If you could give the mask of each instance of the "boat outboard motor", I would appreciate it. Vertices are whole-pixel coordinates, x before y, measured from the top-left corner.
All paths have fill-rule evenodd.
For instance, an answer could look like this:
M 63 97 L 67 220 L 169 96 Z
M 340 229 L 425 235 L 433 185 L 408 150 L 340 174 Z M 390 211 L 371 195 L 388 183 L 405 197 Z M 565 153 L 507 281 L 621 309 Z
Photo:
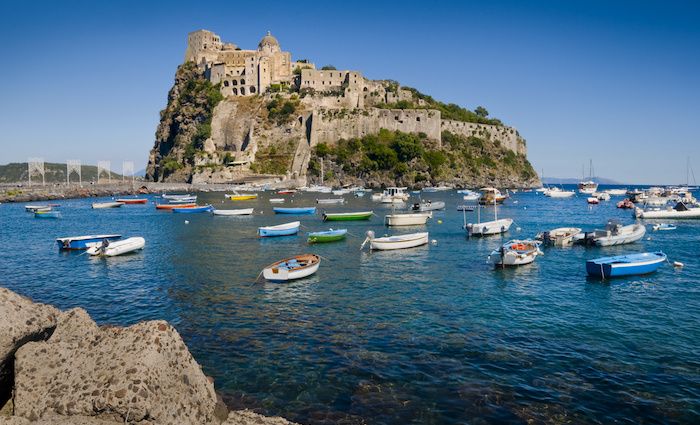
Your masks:
M 366 244 L 368 242 L 375 238 L 375 234 L 372 230 L 368 230 L 366 233 L 366 238 L 363 242 L 360 248 L 360 250 L 362 250 Z
M 542 234 L 542 241 L 546 244 L 552 244 L 553 242 L 553 240 L 551 238 L 550 231 L 544 231 Z

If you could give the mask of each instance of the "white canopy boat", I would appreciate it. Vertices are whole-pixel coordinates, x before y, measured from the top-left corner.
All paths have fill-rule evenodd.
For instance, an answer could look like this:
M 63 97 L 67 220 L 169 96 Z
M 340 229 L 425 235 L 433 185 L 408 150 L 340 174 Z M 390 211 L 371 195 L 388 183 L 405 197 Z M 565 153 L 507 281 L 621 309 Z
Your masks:
M 498 249 L 495 250 L 488 256 L 495 266 L 517 266 L 532 263 L 538 255 L 542 254 L 539 248 L 539 242 L 530 240 L 513 240 L 504 244 Z
M 605 230 L 595 230 L 593 237 L 593 242 L 598 246 L 609 246 L 627 244 L 635 242 L 643 238 L 646 232 L 646 228 L 644 225 L 635 223 L 627 226 L 623 226 L 618 222 L 612 220 L 608 222 Z
M 560 247 L 573 245 L 574 237 L 581 232 L 582 228 L 568 227 L 563 227 L 561 228 L 556 228 L 552 230 L 543 232 L 537 235 L 536 239 L 543 241 L 543 243 Z
M 639 208 L 635 208 L 635 215 L 637 218 L 648 219 L 700 219 L 700 207 L 688 206 L 680 201 L 676 206 L 663 209 L 653 209 L 643 210 Z
M 106 256 L 111 257 L 121 255 L 143 249 L 145 245 L 145 239 L 141 237 L 133 237 L 122 240 L 114 241 L 106 241 L 91 244 L 87 250 L 87 253 L 92 256 Z
M 216 209 L 212 210 L 213 215 L 222 216 L 230 216 L 249 215 L 253 214 L 255 208 L 248 208 L 244 209 L 229 209 L 225 210 L 221 209 Z
M 377 238 L 375 238 L 374 232 L 370 230 L 371 231 L 367 231 L 367 237 L 361 247 L 362 250 L 367 242 L 370 242 L 370 250 L 391 250 L 411 248 L 427 244 L 429 236 L 429 232 L 423 232 Z
M 404 191 L 408 188 L 404 187 L 389 187 L 384 191 L 380 200 L 383 203 L 402 203 L 406 201 L 410 196 Z
M 262 273 L 264 278 L 269 281 L 287 281 L 299 279 L 312 275 L 317 271 L 320 265 L 320 256 L 313 254 L 302 254 L 276 262 L 264 268 Z
M 124 205 L 124 203 L 118 202 L 100 202 L 98 203 L 93 203 L 92 206 L 93 209 L 116 208 Z
M 498 207 L 495 199 L 493 200 L 494 206 L 494 221 L 481 222 L 480 217 L 481 205 L 478 205 L 477 210 L 477 223 L 466 223 L 466 209 L 463 209 L 464 229 L 466 229 L 469 236 L 484 236 L 504 233 L 508 231 L 513 222 L 513 220 L 509 218 L 502 219 L 498 219 Z
M 428 218 L 432 218 L 432 212 L 423 212 L 421 213 L 395 214 L 389 214 L 385 216 L 385 224 L 388 226 L 402 226 L 421 225 L 425 225 L 428 219 Z

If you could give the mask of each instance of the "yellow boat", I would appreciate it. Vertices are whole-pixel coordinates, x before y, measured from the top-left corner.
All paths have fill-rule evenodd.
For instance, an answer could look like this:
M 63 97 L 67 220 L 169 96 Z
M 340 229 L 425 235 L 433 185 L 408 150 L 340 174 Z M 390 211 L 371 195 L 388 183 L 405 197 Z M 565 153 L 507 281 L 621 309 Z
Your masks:
M 240 201 L 256 199 L 259 196 L 256 194 L 226 194 L 225 196 L 229 199 L 233 201 Z

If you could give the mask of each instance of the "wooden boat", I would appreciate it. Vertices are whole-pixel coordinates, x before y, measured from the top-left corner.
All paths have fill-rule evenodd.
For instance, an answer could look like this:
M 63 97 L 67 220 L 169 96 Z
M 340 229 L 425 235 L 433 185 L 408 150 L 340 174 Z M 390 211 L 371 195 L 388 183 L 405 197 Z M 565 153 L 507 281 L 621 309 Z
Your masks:
M 272 237 L 293 235 L 297 233 L 299 229 L 300 225 L 299 221 L 272 226 L 258 227 L 258 235 L 261 237 Z
M 283 198 L 272 198 L 268 200 L 270 201 L 268 202 L 273 203 L 284 203 L 286 200 Z
M 121 199 L 116 199 L 116 202 L 119 202 L 127 205 L 134 204 L 146 204 L 149 200 L 145 198 L 119 198 Z
M 679 202 L 673 207 L 668 207 L 664 209 L 654 209 L 644 210 L 637 208 L 635 210 L 635 215 L 637 218 L 648 219 L 700 219 L 700 207 L 688 207 L 684 202 Z
M 166 194 L 164 193 L 160 196 L 164 199 L 170 199 L 168 200 L 175 199 L 190 198 L 196 195 L 188 194 Z
M 188 203 L 186 204 L 156 204 L 156 209 L 159 210 L 171 210 L 177 208 L 181 209 L 184 208 L 193 208 L 197 206 L 195 203 Z
M 90 245 L 87 250 L 87 253 L 92 256 L 104 256 L 111 257 L 125 254 L 143 249 L 145 245 L 145 239 L 141 237 L 133 237 L 112 242 L 105 240 Z
M 307 243 L 324 243 L 338 241 L 345 239 L 347 233 L 347 229 L 329 229 L 328 231 L 310 232 L 307 235 Z
M 370 219 L 373 214 L 373 211 L 363 211 L 361 212 L 356 212 L 334 213 L 323 213 L 323 221 L 351 221 L 366 220 Z
M 537 255 L 542 253 L 539 249 L 539 242 L 530 240 L 513 240 L 503 244 L 499 249 L 493 250 L 489 258 L 495 266 L 517 266 L 531 263 L 536 259 Z
M 634 224 L 623 226 L 617 221 L 612 220 L 607 223 L 605 230 L 596 230 L 593 235 L 593 242 L 598 246 L 609 246 L 627 244 L 635 242 L 643 238 L 646 232 L 646 227 L 641 224 Z
M 552 245 L 560 247 L 573 245 L 574 237 L 580 233 L 582 229 L 573 227 L 563 227 L 561 228 L 556 228 L 552 230 L 543 232 L 537 235 L 536 239 L 540 240 L 547 245 Z
M 653 231 L 668 231 L 675 230 L 678 228 L 674 225 L 665 223 L 660 223 L 652 226 Z
M 203 205 L 205 206 L 200 206 L 180 208 L 173 208 L 172 211 L 174 213 L 186 213 L 184 214 L 200 213 L 209 212 L 213 210 L 213 206 L 211 205 Z
M 92 244 L 99 243 L 105 240 L 112 241 L 120 239 L 122 235 L 114 234 L 105 234 L 101 235 L 90 235 L 84 236 L 64 237 L 55 239 L 60 250 L 79 250 L 86 249 Z
M 320 263 L 320 256 L 313 254 L 302 254 L 276 262 L 264 268 L 262 273 L 264 278 L 269 281 L 287 281 L 299 279 L 312 275 L 318 270 Z
M 316 200 L 317 204 L 342 204 L 346 201 L 345 200 L 344 198 L 329 198 L 325 199 L 318 199 Z
M 624 276 L 641 275 L 651 273 L 655 271 L 667 260 L 667 256 L 662 252 L 648 252 L 600 258 L 586 261 L 586 272 L 590 276 L 605 278 Z
M 35 218 L 48 219 L 57 219 L 62 217 L 61 213 L 59 211 L 55 211 L 51 210 L 47 211 L 40 210 L 34 212 L 34 216 Z
M 25 211 L 35 213 L 33 212 L 42 211 L 49 211 L 53 208 L 49 205 L 47 204 L 45 205 L 25 205 Z
M 101 202 L 97 203 L 93 203 L 92 206 L 93 210 L 94 209 L 117 208 L 123 206 L 124 204 L 120 202 Z
M 239 201 L 252 200 L 257 198 L 259 196 L 256 194 L 241 194 L 236 193 L 232 194 L 225 194 L 225 197 L 233 201 Z
M 361 249 L 369 242 L 371 250 L 391 250 L 411 248 L 427 244 L 429 236 L 429 232 L 424 232 L 382 237 L 380 238 L 375 238 L 374 232 L 370 230 L 367 233 L 367 237 L 363 243 Z
M 491 187 L 480 188 L 481 195 L 479 199 L 479 204 L 484 205 L 489 205 L 502 204 L 508 196 L 502 194 L 498 189 Z
M 192 196 L 192 197 L 172 199 L 169 199 L 168 202 L 170 204 L 184 204 L 195 203 L 197 200 L 197 196 Z
M 300 215 L 304 215 L 315 214 L 316 210 L 316 207 L 274 207 L 273 210 L 275 214 L 283 214 Z
M 212 212 L 214 215 L 221 216 L 230 216 L 249 215 L 253 214 L 254 210 L 254 208 L 249 208 L 245 209 L 237 209 L 227 210 L 213 209 Z
M 412 210 L 417 211 L 423 212 L 428 211 L 441 210 L 445 208 L 445 202 L 441 201 L 435 201 L 435 202 L 428 200 L 420 203 L 416 203 L 412 206 Z
M 428 218 L 432 218 L 432 212 L 426 212 L 424 213 L 394 214 L 389 214 L 385 216 L 385 224 L 388 226 L 402 226 L 421 225 L 425 225 L 428 219 Z

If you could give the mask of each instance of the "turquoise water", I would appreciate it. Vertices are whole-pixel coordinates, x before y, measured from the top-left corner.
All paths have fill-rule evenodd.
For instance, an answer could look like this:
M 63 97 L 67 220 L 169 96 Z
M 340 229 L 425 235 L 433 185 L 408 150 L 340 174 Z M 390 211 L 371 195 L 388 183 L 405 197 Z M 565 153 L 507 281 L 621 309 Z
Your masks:
M 368 423 L 372 424 L 510 422 L 557 422 L 699 423 L 700 414 L 700 291 L 697 279 L 700 221 L 680 221 L 673 232 L 647 232 L 651 239 L 621 247 L 548 249 L 533 265 L 497 271 L 486 262 L 489 252 L 503 242 L 500 237 L 467 240 L 462 230 L 462 213 L 454 210 L 462 195 L 447 192 L 424 195 L 424 199 L 445 200 L 449 208 L 436 214 L 426 227 L 436 244 L 409 250 L 371 253 L 358 249 L 369 228 L 379 235 L 404 233 L 425 228 L 388 229 L 381 225 L 388 207 L 348 196 L 346 206 L 327 206 L 314 216 L 274 216 L 268 198 L 281 196 L 267 192 L 256 201 L 226 202 L 228 208 L 257 207 L 253 217 L 214 217 L 207 214 L 183 215 L 156 211 L 152 204 L 107 210 L 90 210 L 91 199 L 61 201 L 62 220 L 36 220 L 21 205 L 0 204 L 1 285 L 61 308 L 84 307 L 100 323 L 127 325 L 143 320 L 164 318 L 176 326 L 201 365 L 231 405 L 284 416 L 303 423 Z M 609 217 L 632 223 L 631 211 L 615 209 L 616 199 L 590 208 L 583 197 L 556 200 L 534 193 L 517 193 L 499 209 L 499 216 L 515 219 L 509 238 L 534 236 L 536 232 L 562 226 L 602 227 Z M 686 266 L 678 271 L 668 264 L 652 275 L 603 282 L 586 279 L 584 261 L 589 258 L 660 249 Z M 106 260 L 57 251 L 54 237 L 113 232 L 146 237 L 147 245 L 141 253 Z M 282 258 L 307 251 L 324 256 L 317 275 L 289 284 L 254 283 L 263 266 Z M 302 235 L 277 239 L 257 239 L 257 226 L 301 220 L 302 232 L 347 227 L 351 235 L 345 242 L 308 246 Z M 374 210 L 377 215 L 369 222 L 323 223 L 319 213 L 325 211 Z M 311 206 L 320 194 L 295 195 L 287 206 Z M 221 193 L 202 193 L 199 199 L 221 206 Z M 493 207 L 482 210 L 484 219 L 492 217 Z M 477 213 L 466 213 L 471 222 Z

